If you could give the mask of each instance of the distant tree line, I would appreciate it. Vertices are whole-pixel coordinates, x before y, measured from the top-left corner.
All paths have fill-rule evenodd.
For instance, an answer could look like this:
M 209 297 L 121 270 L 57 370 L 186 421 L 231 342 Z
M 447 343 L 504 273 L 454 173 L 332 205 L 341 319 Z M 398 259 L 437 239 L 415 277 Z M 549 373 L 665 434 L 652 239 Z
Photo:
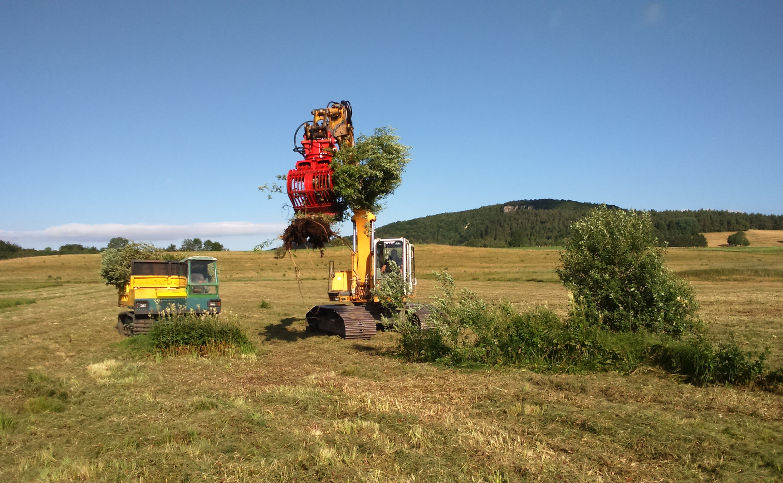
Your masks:
M 86 247 L 80 244 L 68 244 L 60 246 L 60 248 L 55 250 L 49 247 L 40 250 L 28 248 L 24 248 L 17 244 L 10 242 L 0 240 L 0 259 L 5 259 L 34 256 L 54 255 L 75 254 L 91 254 L 101 252 L 97 247 Z
M 199 238 L 184 239 L 179 249 L 175 244 L 171 244 L 162 250 L 170 252 L 183 251 L 223 251 L 227 250 L 221 243 L 207 239 L 208 240 L 203 241 Z M 106 248 L 121 248 L 129 244 L 130 240 L 120 237 L 115 237 L 110 240 Z
M 465 211 L 435 215 L 388 224 L 377 230 L 377 237 L 405 237 L 416 243 L 435 243 L 439 244 L 492 247 L 550 246 L 562 245 L 569 234 L 569 228 L 572 222 L 585 216 L 589 210 L 599 205 L 565 200 L 540 199 L 515 201 Z M 707 246 L 706 240 L 701 232 L 734 231 L 752 229 L 783 229 L 783 216 L 740 213 L 715 210 L 681 211 L 650 211 L 658 240 L 672 246 Z M 619 209 L 616 205 L 609 208 Z
M 102 252 L 106 248 L 121 248 L 129 244 L 131 240 L 121 237 L 114 237 L 108 242 L 107 247 L 100 249 L 93 247 L 86 247 L 80 244 L 67 244 L 63 245 L 57 250 L 47 247 L 41 250 L 29 248 L 24 248 L 17 244 L 10 242 L 0 240 L 0 259 L 5 259 L 25 257 L 53 255 L 86 254 L 94 254 Z M 221 243 L 214 241 L 208 240 L 202 241 L 200 238 L 184 239 L 179 249 L 173 243 L 163 250 L 171 252 L 182 251 L 190 252 L 197 251 L 225 251 L 226 249 Z

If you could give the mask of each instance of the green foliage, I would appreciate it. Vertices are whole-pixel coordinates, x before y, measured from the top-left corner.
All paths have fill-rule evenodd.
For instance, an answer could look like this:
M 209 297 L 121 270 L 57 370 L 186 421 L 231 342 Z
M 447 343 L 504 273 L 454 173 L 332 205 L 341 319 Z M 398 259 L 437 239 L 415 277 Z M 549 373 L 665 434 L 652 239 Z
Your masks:
M 744 231 L 738 231 L 727 238 L 727 243 L 731 246 L 749 246 L 750 243 Z
M 201 238 L 194 238 L 192 239 L 184 239 L 180 247 L 180 251 L 221 251 L 225 250 L 224 246 L 220 242 L 212 241 L 208 239 L 202 242 Z M 171 249 L 170 246 L 167 250 Z
M 697 306 L 692 288 L 686 281 L 678 278 L 663 265 L 665 249 L 658 246 L 649 213 L 615 210 L 603 206 L 593 210 L 583 219 L 572 224 L 572 232 L 561 255 L 562 266 L 558 270 L 558 276 L 574 296 L 573 310 L 578 317 L 616 331 L 633 331 L 644 330 L 655 333 L 664 333 L 678 337 L 698 327 Z
M 147 336 L 155 350 L 163 352 L 196 351 L 200 353 L 215 351 L 220 353 L 235 351 L 242 353 L 252 353 L 255 349 L 245 333 L 235 320 L 225 320 L 213 315 L 202 316 L 188 315 L 172 315 L 155 323 Z
M 127 239 L 122 237 L 115 237 L 110 239 L 108 243 L 106 248 L 112 248 L 117 249 L 122 248 L 130 243 L 130 240 Z
M 23 248 L 17 244 L 0 240 L 0 259 L 4 259 L 37 256 L 79 254 L 89 254 L 100 253 L 96 247 L 86 247 L 80 244 L 69 244 L 63 245 L 57 250 L 47 247 L 42 250 Z
M 707 240 L 700 232 L 700 228 L 698 220 L 692 216 L 673 217 L 662 215 L 652 217 L 657 237 L 669 246 L 694 247 L 707 247 Z
M 195 238 L 191 239 L 184 239 L 180 247 L 180 251 L 199 251 L 203 250 L 203 241 L 199 238 Z
M 767 380 L 775 384 L 775 373 L 769 373 L 769 377 L 765 377 L 765 364 L 766 352 L 757 353 L 744 351 L 732 340 L 721 343 L 717 347 L 702 337 L 697 337 L 677 341 L 673 341 L 667 344 L 654 347 L 652 360 L 671 372 L 684 375 L 691 383 L 699 385 L 715 383 L 724 383 L 736 385 L 757 384 L 767 384 Z
M 14 431 L 18 425 L 17 419 L 12 415 L 0 410 L 0 432 L 6 433 L 10 433 Z
M 259 305 L 259 308 L 264 309 L 271 308 L 271 303 L 266 300 L 262 300 Z
M 59 247 L 58 253 L 62 255 L 73 254 L 92 254 L 99 253 L 99 250 L 95 247 L 86 247 L 80 244 L 66 244 Z
M 169 256 L 169 255 L 150 244 L 131 242 L 120 248 L 108 248 L 102 253 L 100 275 L 105 281 L 107 285 L 112 285 L 121 291 L 130 280 L 131 266 L 132 260 L 152 260 L 163 259 Z
M 381 280 L 372 290 L 372 295 L 378 299 L 384 316 L 389 317 L 402 312 L 404 307 L 405 287 L 405 283 L 400 268 L 393 260 L 389 260 L 387 267 L 387 271 Z
M 391 128 L 385 127 L 376 129 L 372 136 L 360 135 L 353 147 L 343 146 L 335 155 L 332 165 L 334 171 L 333 180 L 335 193 L 341 205 L 354 211 L 365 210 L 376 212 L 381 209 L 380 202 L 399 186 L 405 166 L 410 160 L 409 152 L 410 148 L 401 144 Z
M 22 247 L 14 243 L 4 241 L 0 239 L 0 259 L 5 259 L 14 258 L 19 257 L 23 249 Z

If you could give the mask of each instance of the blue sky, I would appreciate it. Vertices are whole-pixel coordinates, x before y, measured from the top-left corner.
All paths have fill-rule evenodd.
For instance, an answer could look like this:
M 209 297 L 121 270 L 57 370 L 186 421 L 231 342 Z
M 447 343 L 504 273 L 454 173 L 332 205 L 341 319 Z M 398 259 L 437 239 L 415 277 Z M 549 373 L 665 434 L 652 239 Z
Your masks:
M 736 2 L 626 1 L 370 2 L 38 1 L 0 1 L 0 163 L 3 183 L 0 239 L 38 248 L 74 243 L 102 246 L 114 235 L 164 245 L 190 236 L 218 240 L 231 249 L 247 249 L 280 233 L 290 215 L 285 196 L 269 201 L 256 188 L 294 166 L 293 132 L 313 108 L 346 98 L 353 103 L 356 132 L 369 134 L 378 126 L 393 126 L 414 155 L 400 187 L 379 214 L 379 224 L 518 199 L 551 198 L 608 203 L 635 209 L 722 209 L 783 215 L 783 3 L 778 1 Z

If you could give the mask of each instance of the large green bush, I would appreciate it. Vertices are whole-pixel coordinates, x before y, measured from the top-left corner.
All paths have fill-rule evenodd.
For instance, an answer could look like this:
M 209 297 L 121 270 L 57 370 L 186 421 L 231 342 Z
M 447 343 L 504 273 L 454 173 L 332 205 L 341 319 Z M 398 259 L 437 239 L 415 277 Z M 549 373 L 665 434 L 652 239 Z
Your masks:
M 731 246 L 749 246 L 750 243 L 744 231 L 738 231 L 727 238 L 727 243 Z
M 573 309 L 581 319 L 618 331 L 636 331 L 641 330 L 678 336 L 691 331 L 699 325 L 697 307 L 692 288 L 686 281 L 678 278 L 664 266 L 665 248 L 659 246 L 649 213 L 611 209 L 603 206 L 593 210 L 584 218 L 573 223 L 570 235 L 561 254 L 562 265 L 558 270 L 559 277 L 573 295 Z

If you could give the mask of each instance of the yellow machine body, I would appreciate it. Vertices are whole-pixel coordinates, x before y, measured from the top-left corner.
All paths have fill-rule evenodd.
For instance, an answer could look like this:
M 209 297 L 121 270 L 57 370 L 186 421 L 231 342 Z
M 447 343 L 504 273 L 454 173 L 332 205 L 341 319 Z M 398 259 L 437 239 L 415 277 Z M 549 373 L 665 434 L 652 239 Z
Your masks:
M 129 282 L 119 297 L 118 306 L 134 307 L 136 299 L 174 299 L 179 298 L 186 299 L 188 295 L 187 288 L 187 277 L 178 275 L 167 276 L 151 275 L 132 275 Z
M 350 146 L 354 146 L 354 132 L 351 120 L 351 114 L 350 105 L 344 101 L 341 103 L 330 103 L 328 107 L 319 109 L 312 110 L 313 120 L 305 125 L 305 139 L 312 139 L 325 138 L 329 134 L 333 135 L 340 147 Z

